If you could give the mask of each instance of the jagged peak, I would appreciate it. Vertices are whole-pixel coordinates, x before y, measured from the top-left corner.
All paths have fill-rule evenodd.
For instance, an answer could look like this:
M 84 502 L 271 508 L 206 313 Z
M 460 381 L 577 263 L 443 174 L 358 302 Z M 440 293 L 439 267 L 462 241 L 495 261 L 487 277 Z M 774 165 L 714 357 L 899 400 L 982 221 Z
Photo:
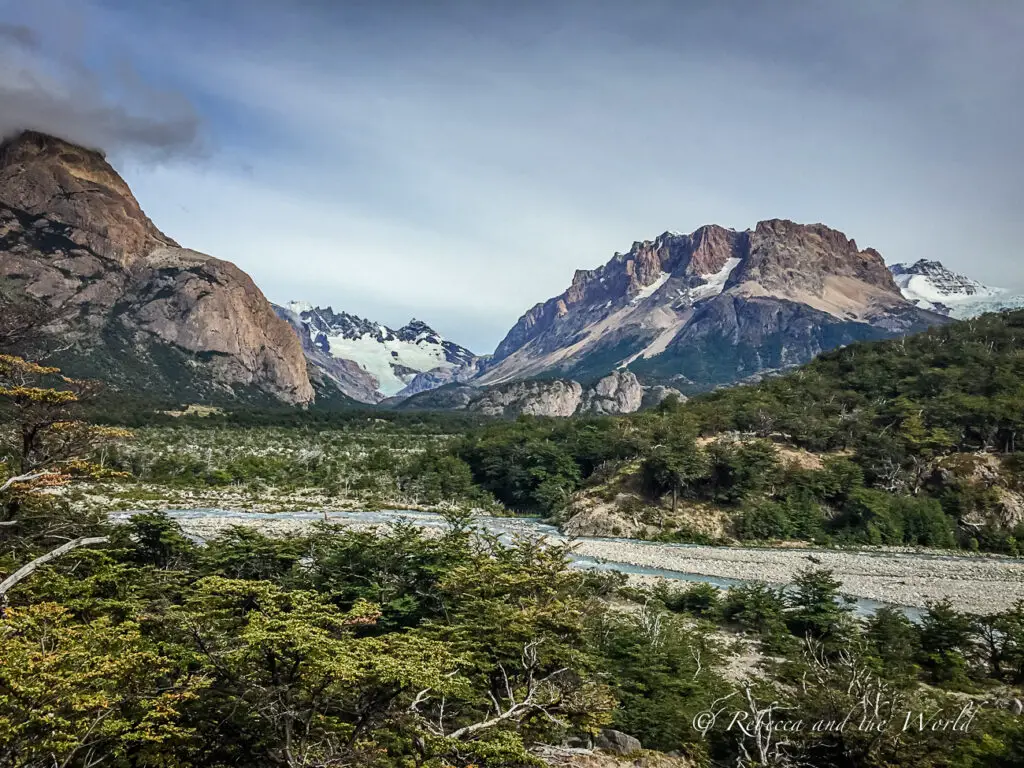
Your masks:
M 405 325 L 398 332 L 409 331 L 420 333 L 428 333 L 434 335 L 438 335 L 434 329 L 425 322 L 414 317 Z
M 913 263 L 900 263 L 892 265 L 891 270 L 896 275 L 912 274 L 923 275 L 948 274 L 954 274 L 939 261 L 923 258 Z

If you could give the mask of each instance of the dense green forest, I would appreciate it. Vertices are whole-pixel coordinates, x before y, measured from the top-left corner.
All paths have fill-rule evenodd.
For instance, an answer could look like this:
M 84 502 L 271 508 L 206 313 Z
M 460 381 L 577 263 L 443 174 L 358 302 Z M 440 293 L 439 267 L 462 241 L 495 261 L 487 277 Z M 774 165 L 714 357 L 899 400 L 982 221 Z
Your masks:
M 271 538 L 240 528 L 198 547 L 162 514 L 139 514 L 127 525 L 111 528 L 99 520 L 69 520 L 37 500 L 16 542 L 6 538 L 0 560 L 5 570 L 41 549 L 44 526 L 62 525 L 69 535 L 107 533 L 102 549 L 78 549 L 17 587 L 0 622 L 0 764 L 15 766 L 415 766 L 541 766 L 539 744 L 579 743 L 608 725 L 639 738 L 645 748 L 677 753 L 681 765 L 1003 766 L 1024 759 L 1024 725 L 1010 708 L 1024 677 L 1024 605 L 1000 615 L 976 618 L 935 604 L 918 626 L 888 608 L 863 621 L 852 618 L 828 572 L 806 572 L 788 594 L 757 585 L 719 592 L 705 585 L 637 591 L 616 578 L 569 570 L 563 550 L 523 541 L 510 547 L 471 529 L 466 518 L 452 517 L 443 536 L 432 538 L 403 525 L 379 534 L 321 526 L 305 536 Z M 772 740 L 770 730 L 727 728 L 736 713 L 808 723 L 806 729 Z M 729 667 L 742 660 L 759 665 L 752 679 L 738 679 Z M 845 721 L 854 725 L 814 731 L 810 724 Z M 930 722 L 959 719 L 963 727 L 931 729 Z M 857 724 L 884 721 L 882 734 Z M 722 721 L 711 724 L 704 713 L 722 710 Z

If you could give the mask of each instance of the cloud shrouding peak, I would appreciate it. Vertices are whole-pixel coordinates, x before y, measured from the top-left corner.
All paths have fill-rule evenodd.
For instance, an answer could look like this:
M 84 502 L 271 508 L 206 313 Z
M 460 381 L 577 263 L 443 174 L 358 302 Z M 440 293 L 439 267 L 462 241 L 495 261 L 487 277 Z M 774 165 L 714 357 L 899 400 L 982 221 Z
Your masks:
M 183 153 L 195 153 L 200 147 L 200 118 L 186 96 L 149 85 L 125 58 L 110 67 L 94 58 L 87 47 L 76 42 L 87 22 L 72 8 L 53 6 L 58 12 L 47 25 L 0 22 L 0 140 L 27 129 L 55 135 L 68 141 L 117 155 L 164 159 Z M 106 55 L 118 46 L 106 44 Z M 41 10 L 52 3 L 40 3 Z

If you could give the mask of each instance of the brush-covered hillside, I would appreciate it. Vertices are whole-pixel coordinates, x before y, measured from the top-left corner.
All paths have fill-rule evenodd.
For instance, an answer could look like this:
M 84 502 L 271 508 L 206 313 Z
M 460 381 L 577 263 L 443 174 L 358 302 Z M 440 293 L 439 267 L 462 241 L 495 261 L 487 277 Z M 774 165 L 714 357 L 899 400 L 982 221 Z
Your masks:
M 512 509 L 555 516 L 570 533 L 695 540 L 783 540 L 967 547 L 1016 553 L 1024 520 L 1024 311 L 988 315 L 894 341 L 858 343 L 824 355 L 794 373 L 754 385 L 723 390 L 681 404 L 670 399 L 653 411 L 618 419 L 530 420 L 490 425 L 473 431 L 451 448 L 469 465 L 476 481 Z

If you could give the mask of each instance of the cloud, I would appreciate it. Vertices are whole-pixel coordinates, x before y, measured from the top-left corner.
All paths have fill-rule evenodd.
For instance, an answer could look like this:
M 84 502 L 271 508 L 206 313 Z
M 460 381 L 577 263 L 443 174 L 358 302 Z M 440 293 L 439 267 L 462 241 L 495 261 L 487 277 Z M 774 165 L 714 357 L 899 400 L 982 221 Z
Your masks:
M 43 132 L 118 156 L 163 159 L 185 153 L 196 153 L 202 149 L 202 121 L 190 101 L 181 93 L 151 85 L 124 57 L 113 67 L 110 62 L 117 54 L 117 46 L 105 39 L 101 58 L 87 47 L 73 44 L 86 20 L 76 14 L 89 12 L 90 6 L 83 4 L 77 8 L 54 7 L 56 21 L 45 25 L 0 23 L 0 138 L 7 138 L 26 128 Z
M 15 24 L 4 23 L 0 23 L 0 40 L 6 40 L 28 49 L 37 49 L 40 43 L 40 39 L 36 32 L 28 26 Z

